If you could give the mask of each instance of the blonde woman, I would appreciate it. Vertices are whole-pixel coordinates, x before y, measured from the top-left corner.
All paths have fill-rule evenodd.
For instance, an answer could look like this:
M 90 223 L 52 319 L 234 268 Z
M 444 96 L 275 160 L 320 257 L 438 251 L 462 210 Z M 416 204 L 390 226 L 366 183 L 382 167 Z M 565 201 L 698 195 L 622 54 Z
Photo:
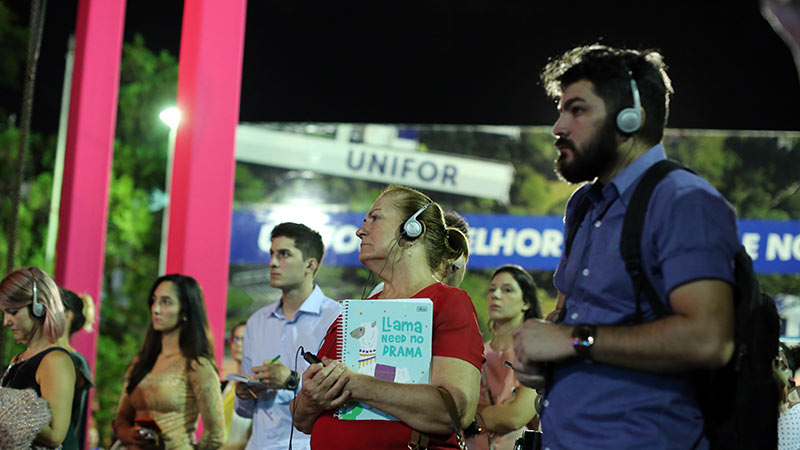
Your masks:
M 10 328 L 16 341 L 25 345 L 25 350 L 13 358 L 2 379 L 2 386 L 18 389 L 30 388 L 47 401 L 51 414 L 51 421 L 36 434 L 35 442 L 47 447 L 56 448 L 62 444 L 70 427 L 76 372 L 68 350 L 57 344 L 65 329 L 65 315 L 58 287 L 48 275 L 36 267 L 16 269 L 0 282 L 0 307 L 4 314 L 3 324 Z
M 463 255 L 468 259 L 467 237 L 456 228 L 446 227 L 441 207 L 419 191 L 401 186 L 389 186 L 372 205 L 356 235 L 361 239 L 359 260 L 384 282 L 384 289 L 372 298 L 430 298 L 433 302 L 432 358 L 430 384 L 405 384 L 392 382 L 346 370 L 335 344 L 339 320 L 330 328 L 319 353 L 326 365 L 313 364 L 304 372 L 302 388 L 294 405 L 294 423 L 299 430 L 311 434 L 311 448 L 315 450 L 401 448 L 442 449 L 457 445 L 453 422 L 437 388 L 442 388 L 449 392 L 455 404 L 454 413 L 461 429 L 473 420 L 479 392 L 480 368 L 483 362 L 482 341 L 472 301 L 465 291 L 445 285 L 436 279 L 445 265 Z M 397 421 L 373 420 L 351 421 L 334 418 L 333 411 L 349 399 L 367 404 L 396 417 Z

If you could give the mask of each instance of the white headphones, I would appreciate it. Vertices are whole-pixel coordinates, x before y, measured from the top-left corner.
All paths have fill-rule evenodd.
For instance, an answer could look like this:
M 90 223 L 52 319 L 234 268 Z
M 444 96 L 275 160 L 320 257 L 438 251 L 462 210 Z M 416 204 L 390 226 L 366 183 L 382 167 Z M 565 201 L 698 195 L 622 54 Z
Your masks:
M 36 282 L 35 277 L 32 277 L 33 284 L 32 291 L 32 313 L 34 317 L 39 318 L 43 317 L 45 313 L 45 308 L 43 304 L 37 301 L 37 286 Z
M 400 237 L 408 241 L 413 240 L 420 237 L 424 230 L 424 224 L 420 222 L 416 219 L 431 203 L 429 202 L 413 214 L 410 218 L 406 220 L 401 228 Z
M 618 114 L 616 120 L 617 129 L 624 134 L 631 135 L 637 132 L 640 128 L 642 124 L 641 102 L 638 87 L 631 71 L 627 71 L 630 77 L 630 83 L 633 99 L 633 107 L 628 107 L 621 110 Z

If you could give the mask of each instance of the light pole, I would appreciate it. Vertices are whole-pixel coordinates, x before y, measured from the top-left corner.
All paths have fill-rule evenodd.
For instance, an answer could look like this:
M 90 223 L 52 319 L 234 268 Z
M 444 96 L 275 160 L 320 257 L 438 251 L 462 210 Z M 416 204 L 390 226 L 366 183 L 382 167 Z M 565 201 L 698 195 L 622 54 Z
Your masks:
M 162 227 L 160 248 L 159 261 L 159 275 L 164 275 L 166 270 L 166 262 L 167 240 L 169 223 L 170 197 L 171 180 L 176 134 L 181 115 L 180 110 L 176 107 L 170 107 L 159 113 L 159 118 L 170 127 L 167 156 L 167 163 L 165 185 L 165 202 L 162 217 Z

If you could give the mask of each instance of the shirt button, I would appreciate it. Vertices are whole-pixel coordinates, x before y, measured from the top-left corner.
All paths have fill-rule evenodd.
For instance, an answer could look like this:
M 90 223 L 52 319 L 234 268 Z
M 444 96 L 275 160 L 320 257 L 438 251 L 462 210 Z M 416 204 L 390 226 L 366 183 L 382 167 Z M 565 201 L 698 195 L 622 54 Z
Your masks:
M 543 402 L 543 406 L 546 407 L 550 406 L 549 405 L 549 400 L 544 400 Z
M 588 276 L 590 272 L 588 268 L 584 268 L 582 271 L 582 275 L 584 276 Z
M 578 313 L 572 313 L 570 317 L 574 320 L 578 318 L 579 317 Z
M 601 225 L 601 220 L 598 220 L 594 222 L 594 226 L 595 228 L 599 228 Z

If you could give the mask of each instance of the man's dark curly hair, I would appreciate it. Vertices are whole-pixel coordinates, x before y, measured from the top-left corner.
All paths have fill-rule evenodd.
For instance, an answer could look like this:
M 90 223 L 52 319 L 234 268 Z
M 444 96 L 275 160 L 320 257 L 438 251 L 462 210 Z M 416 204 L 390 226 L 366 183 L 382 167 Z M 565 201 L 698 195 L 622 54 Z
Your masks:
M 636 135 L 648 144 L 654 145 L 662 140 L 668 117 L 670 97 L 674 92 L 661 54 L 655 50 L 640 50 L 620 49 L 598 44 L 592 44 L 571 49 L 556 59 L 551 59 L 541 73 L 541 81 L 549 97 L 559 100 L 567 86 L 582 80 L 588 80 L 594 85 L 595 93 L 604 100 L 607 111 L 615 116 L 621 109 L 634 105 L 630 83 L 631 75 L 636 80 L 640 94 L 642 106 L 645 111 L 643 128 Z

